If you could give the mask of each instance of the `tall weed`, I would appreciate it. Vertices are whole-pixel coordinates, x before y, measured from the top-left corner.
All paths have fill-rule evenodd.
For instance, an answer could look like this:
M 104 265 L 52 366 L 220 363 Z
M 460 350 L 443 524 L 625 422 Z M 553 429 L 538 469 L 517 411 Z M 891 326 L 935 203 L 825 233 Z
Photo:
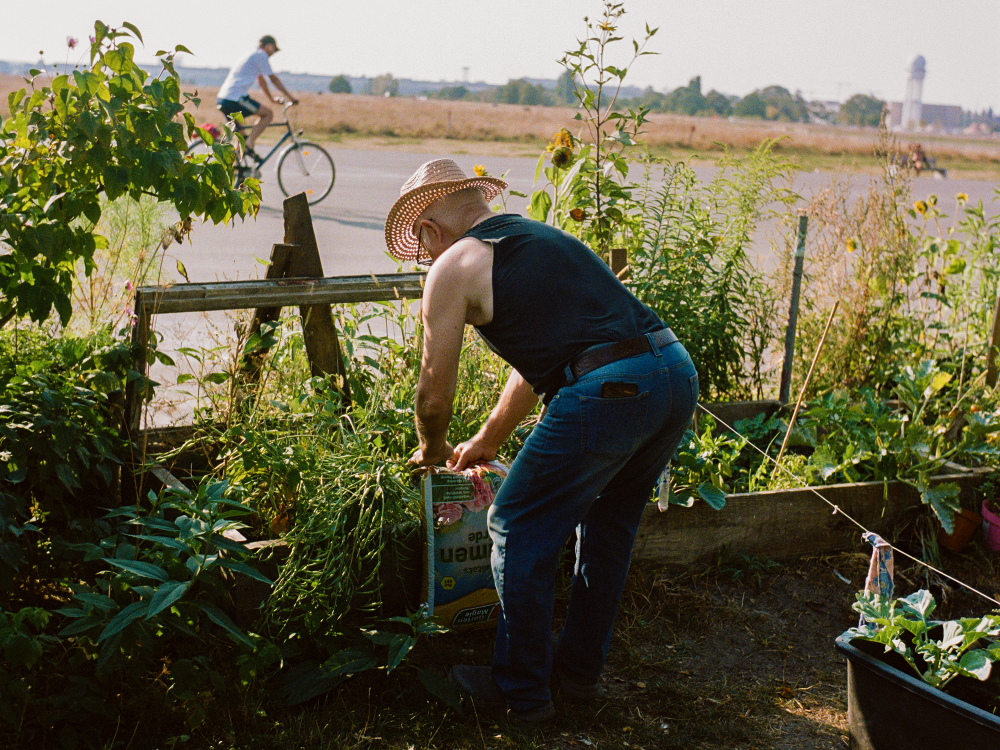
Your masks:
M 863 196 L 854 201 L 846 181 L 834 180 L 814 197 L 807 208 L 810 221 L 795 369 L 800 375 L 806 373 L 833 303 L 840 299 L 838 321 L 830 328 L 808 392 L 820 393 L 835 387 L 890 387 L 901 368 L 926 359 L 949 363 L 946 368 L 965 379 L 984 366 L 1000 270 L 995 251 L 1000 221 L 981 205 L 969 206 L 961 193 L 954 198 L 956 217 L 949 223 L 936 195 L 913 201 L 911 173 L 897 166 L 898 145 L 883 129 L 877 149 L 884 163 L 880 179 L 871 179 Z
M 697 367 L 703 401 L 760 397 L 769 389 L 765 354 L 778 336 L 777 290 L 761 273 L 748 253 L 753 233 L 762 219 L 773 216 L 796 197 L 786 185 L 794 167 L 774 154 L 768 143 L 744 160 L 727 159 L 712 181 L 704 184 L 687 164 L 681 162 L 647 170 L 640 200 L 642 223 L 641 243 L 630 258 L 630 289 L 674 329 L 689 351 Z

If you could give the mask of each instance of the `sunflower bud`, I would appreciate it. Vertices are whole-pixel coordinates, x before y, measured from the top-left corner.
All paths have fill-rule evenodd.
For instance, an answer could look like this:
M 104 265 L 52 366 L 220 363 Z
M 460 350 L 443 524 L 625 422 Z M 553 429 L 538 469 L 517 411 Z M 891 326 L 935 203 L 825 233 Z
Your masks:
M 553 166 L 560 168 L 568 166 L 572 160 L 572 151 L 569 147 L 561 146 L 553 150 L 551 159 Z

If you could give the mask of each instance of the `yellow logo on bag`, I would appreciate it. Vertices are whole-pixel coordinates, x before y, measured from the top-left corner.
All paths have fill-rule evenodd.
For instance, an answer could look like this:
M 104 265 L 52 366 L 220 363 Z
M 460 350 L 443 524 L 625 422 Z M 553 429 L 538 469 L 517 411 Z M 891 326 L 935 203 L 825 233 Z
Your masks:
M 440 586 L 445 590 L 450 590 L 454 588 L 456 584 L 455 578 L 449 576 L 442 579 Z

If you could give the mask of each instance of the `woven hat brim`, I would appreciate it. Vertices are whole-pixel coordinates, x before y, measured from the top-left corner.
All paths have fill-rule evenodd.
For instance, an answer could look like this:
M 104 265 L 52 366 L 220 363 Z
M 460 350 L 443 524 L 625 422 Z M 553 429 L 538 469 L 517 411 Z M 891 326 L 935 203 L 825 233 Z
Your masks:
M 488 203 L 502 193 L 508 186 L 502 179 L 489 177 L 474 177 L 461 180 L 435 182 L 417 187 L 399 198 L 389 211 L 385 226 L 385 240 L 390 253 L 396 260 L 424 262 L 431 259 L 426 251 L 421 248 L 418 238 L 413 234 L 413 225 L 426 208 L 437 200 L 451 193 L 471 187 L 480 189 Z

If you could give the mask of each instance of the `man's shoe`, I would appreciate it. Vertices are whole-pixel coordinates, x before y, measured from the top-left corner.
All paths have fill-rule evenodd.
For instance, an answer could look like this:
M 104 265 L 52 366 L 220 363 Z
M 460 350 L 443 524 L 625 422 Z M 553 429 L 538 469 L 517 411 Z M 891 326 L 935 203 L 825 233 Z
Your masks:
M 569 700 L 583 702 L 597 700 L 606 697 L 606 690 L 601 686 L 599 682 L 589 683 L 582 683 L 569 678 L 557 670 L 559 686 L 564 697 Z
M 555 708 L 551 701 L 544 705 L 531 709 L 520 711 L 508 708 L 505 698 L 493 679 L 490 667 L 484 666 L 454 665 L 450 671 L 448 678 L 450 684 L 463 696 L 471 699 L 478 710 L 496 716 L 505 716 L 510 724 L 541 724 L 555 717 Z
M 255 162 L 259 164 L 262 160 L 260 156 L 251 148 L 247 147 L 244 151 L 244 156 L 250 158 Z
M 606 691 L 599 682 L 589 683 L 582 683 L 567 677 L 559 670 L 558 665 L 554 664 L 553 671 L 556 679 L 554 680 L 558 685 L 564 697 L 571 701 L 583 702 L 596 700 L 606 697 Z M 554 633 L 549 636 L 554 658 L 558 649 L 559 635 Z

